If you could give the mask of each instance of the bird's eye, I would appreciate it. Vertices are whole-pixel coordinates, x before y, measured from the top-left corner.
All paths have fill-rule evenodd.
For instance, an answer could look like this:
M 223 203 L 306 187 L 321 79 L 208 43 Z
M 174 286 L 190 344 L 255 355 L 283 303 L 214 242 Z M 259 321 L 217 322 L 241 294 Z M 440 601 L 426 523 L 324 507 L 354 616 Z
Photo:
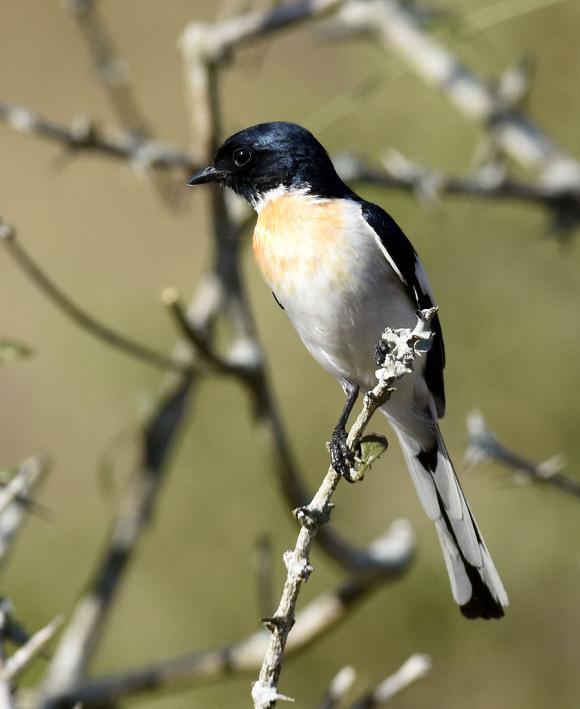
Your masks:
M 233 153 L 233 160 L 234 164 L 238 167 L 243 167 L 247 165 L 250 161 L 252 157 L 252 150 L 242 148 L 236 149 Z

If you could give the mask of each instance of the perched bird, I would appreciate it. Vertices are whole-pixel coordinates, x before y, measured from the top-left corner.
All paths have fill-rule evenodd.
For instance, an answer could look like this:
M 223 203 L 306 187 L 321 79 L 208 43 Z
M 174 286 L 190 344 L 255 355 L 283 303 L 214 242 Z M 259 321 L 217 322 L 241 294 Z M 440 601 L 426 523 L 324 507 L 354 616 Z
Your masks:
M 288 122 L 270 122 L 250 127 L 229 137 L 218 150 L 213 163 L 193 176 L 188 185 L 215 182 L 227 186 L 250 202 L 258 214 L 253 240 L 253 254 L 278 304 L 284 309 L 310 354 L 341 382 L 348 399 L 330 441 L 333 468 L 348 478 L 354 457 L 346 445 L 346 424 L 361 387 L 365 390 L 376 385 L 375 347 L 385 327 L 414 327 L 417 310 L 434 306 L 433 295 L 417 253 L 398 225 L 382 208 L 359 197 L 340 179 L 325 149 L 307 129 Z M 507 595 L 459 484 L 437 423 L 445 408 L 443 373 L 445 354 L 439 318 L 430 321 L 435 337 L 427 356 L 417 360 L 413 374 L 404 378 L 383 409 L 400 442 L 415 487 L 428 516 L 435 522 L 455 599 L 466 618 L 501 618 L 508 603 Z

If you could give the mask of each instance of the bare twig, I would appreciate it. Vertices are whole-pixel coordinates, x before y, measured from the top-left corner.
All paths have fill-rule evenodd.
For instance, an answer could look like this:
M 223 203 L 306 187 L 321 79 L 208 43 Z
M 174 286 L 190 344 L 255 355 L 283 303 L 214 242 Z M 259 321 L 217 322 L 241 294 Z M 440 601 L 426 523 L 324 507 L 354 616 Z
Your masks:
M 426 32 L 406 4 L 397 0 L 351 0 L 338 12 L 338 21 L 351 32 L 367 33 L 384 45 L 395 50 L 427 83 L 439 89 L 460 112 L 489 128 L 501 149 L 524 168 L 538 171 L 542 185 L 555 190 L 568 190 L 578 201 L 580 197 L 580 163 L 557 146 L 534 122 L 521 112 L 498 101 L 494 89 L 466 67 L 437 39 Z
M 421 194 L 426 183 L 433 185 L 436 177 L 437 196 L 468 196 L 476 198 L 520 201 L 572 214 L 577 207 L 578 197 L 566 187 L 560 188 L 546 185 L 539 181 L 523 181 L 506 176 L 504 172 L 486 168 L 471 175 L 454 175 L 444 174 L 434 168 L 413 163 L 408 170 L 395 170 L 392 162 L 378 167 L 364 159 L 350 154 L 337 154 L 334 159 L 338 172 L 345 181 L 355 184 L 367 184 L 387 189 Z M 126 134 L 115 138 L 102 133 L 87 120 L 76 120 L 70 128 L 38 116 L 26 108 L 0 103 L 0 119 L 16 130 L 46 138 L 71 150 L 98 153 L 113 158 L 127 161 L 140 169 L 176 169 L 188 173 L 197 170 L 201 163 L 194 160 L 193 155 L 177 147 L 153 141 L 144 141 L 137 144 L 132 136 Z
M 86 41 L 96 69 L 110 100 L 112 106 L 122 126 L 140 140 L 148 136 L 150 132 L 143 115 L 137 104 L 129 79 L 129 73 L 125 62 L 116 52 L 106 26 L 101 16 L 98 4 L 92 0 L 65 0 L 65 5 L 74 17 Z
M 5 630 L 9 620 L 9 615 L 11 611 L 11 604 L 5 599 L 1 599 L 0 604 L 0 676 L 3 671 L 6 663 L 5 636 Z M 13 700 L 10 683 L 6 680 L 0 679 L 0 709 L 11 709 L 15 706 Z
M 25 505 L 26 495 L 36 481 L 41 471 L 41 466 L 39 460 L 35 458 L 30 458 L 22 463 L 17 471 L 8 483 L 0 488 L 0 516 L 15 502 Z
M 26 643 L 7 659 L 0 674 L 0 682 L 12 682 L 28 667 L 35 658 L 39 656 L 52 639 L 61 625 L 64 619 L 62 616 L 58 616 L 46 626 L 34 634 Z
M 466 452 L 466 462 L 474 465 L 489 461 L 496 461 L 513 470 L 519 475 L 532 482 L 553 486 L 561 491 L 580 498 L 580 482 L 561 473 L 566 464 L 565 458 L 561 455 L 557 455 L 541 463 L 536 464 L 511 451 L 498 441 L 497 437 L 489 428 L 479 411 L 474 411 L 469 414 L 467 420 L 468 436 L 468 446 Z
M 126 62 L 116 52 L 98 3 L 93 0 L 65 0 L 65 4 L 74 16 L 87 43 L 95 67 L 119 121 L 135 144 L 136 150 L 140 151 L 141 159 L 137 164 L 141 169 L 148 169 L 151 165 L 146 156 L 146 145 L 150 143 L 151 132 L 143 114 L 139 107 L 132 87 Z M 160 195 L 170 203 L 177 194 L 167 176 L 148 171 L 148 176 Z
M 151 518 L 164 475 L 166 460 L 171 449 L 176 430 L 183 418 L 193 378 L 191 374 L 180 376 L 178 383 L 161 403 L 144 435 L 143 459 L 120 506 L 110 539 L 87 593 L 79 602 L 58 646 L 41 690 L 38 706 L 44 709 L 60 706 L 58 697 L 69 692 L 79 684 L 93 655 L 109 610 L 114 599 L 120 582 L 135 551 L 142 532 Z
M 169 357 L 135 341 L 101 323 L 73 302 L 38 265 L 16 239 L 15 232 L 4 223 L 4 230 L 0 230 L 0 240 L 3 245 L 15 262 L 53 304 L 80 327 L 107 344 L 147 363 L 163 369 L 168 369 L 180 372 L 191 372 L 194 366 L 191 362 L 186 362 Z
M 356 679 L 356 673 L 353 667 L 349 666 L 345 666 L 337 673 L 330 683 L 327 693 L 320 705 L 319 709 L 335 709 L 349 692 L 353 685 Z
M 190 320 L 180 301 L 177 291 L 173 288 L 166 288 L 162 294 L 162 300 L 176 323 L 181 333 L 192 346 L 211 366 L 213 371 L 219 374 L 238 377 L 243 380 L 253 376 L 253 369 L 246 364 L 241 365 L 232 360 L 224 359 L 215 353 L 204 333 L 195 326 Z
M 202 54 L 207 62 L 214 63 L 231 59 L 233 51 L 258 39 L 277 31 L 297 25 L 313 19 L 322 17 L 343 5 L 346 0 L 299 0 L 270 9 L 257 10 L 209 25 L 193 22 L 186 29 L 181 41 L 188 45 L 203 44 Z
M 265 620 L 265 624 L 271 633 L 271 640 L 261 668 L 259 677 L 252 687 L 252 695 L 256 709 L 270 709 L 280 700 L 288 699 L 279 693 L 278 686 L 285 645 L 293 625 L 296 605 L 301 586 L 308 578 L 312 570 L 309 560 L 309 552 L 318 528 L 328 520 L 331 510 L 330 500 L 340 480 L 340 475 L 330 467 L 319 489 L 308 506 L 298 509 L 295 513 L 301 527 L 294 550 L 284 553 L 284 560 L 288 573 L 279 605 L 273 617 Z M 386 330 L 382 338 L 390 345 L 383 366 L 378 372 L 379 384 L 364 396 L 363 409 L 350 429 L 347 440 L 351 450 L 355 450 L 374 412 L 388 400 L 395 382 L 411 371 L 416 354 L 427 350 L 431 343 L 431 333 L 427 325 L 437 310 L 433 308 L 419 313 L 415 329 Z
M 351 705 L 351 709 L 373 709 L 376 707 L 381 707 L 409 686 L 426 675 L 431 670 L 431 660 L 429 656 L 421 654 L 415 654 L 410 657 L 395 673 L 384 680 L 371 692 L 366 694 Z
M 261 629 L 242 640 L 214 650 L 199 651 L 125 672 L 86 681 L 60 696 L 61 701 L 80 702 L 86 707 L 101 706 L 108 701 L 152 690 L 166 690 L 184 685 L 193 686 L 203 683 L 220 681 L 225 677 L 242 673 L 255 672 L 260 666 L 270 640 L 269 632 Z M 358 574 L 341 583 L 335 590 L 323 593 L 306 606 L 296 617 L 296 622 L 286 647 L 286 656 L 291 657 L 309 646 L 349 617 L 351 612 L 373 591 L 379 589 L 381 585 L 376 576 Z M 388 559 L 391 565 L 404 567 L 413 554 L 414 541 L 410 525 L 403 519 L 393 523 L 390 530 L 373 544 L 381 548 L 386 564 Z
M 38 457 L 31 457 L 22 462 L 12 479 L 0 492 L 0 496 L 2 509 L 0 513 L 0 562 L 3 561 L 12 542 L 24 519 L 28 506 L 26 501 L 30 493 L 39 482 L 46 466 Z
M 199 167 L 190 154 L 179 148 L 154 141 L 143 140 L 137 141 L 134 136 L 125 133 L 117 137 L 101 133 L 89 119 L 81 117 L 73 121 L 70 127 L 63 125 L 40 116 L 27 108 L 0 101 L 0 121 L 4 121 L 9 127 L 21 133 L 35 135 L 57 143 L 72 151 L 99 153 L 109 157 L 128 161 L 139 169 L 151 168 L 162 169 L 179 169 L 188 174 Z
M 511 200 L 534 204 L 551 209 L 563 208 L 566 201 L 575 199 L 565 190 L 555 190 L 539 182 L 524 181 L 508 177 L 504 171 L 486 167 L 473 174 L 461 176 L 445 174 L 438 170 L 409 161 L 398 154 L 396 161 L 393 152 L 390 157 L 384 161 L 382 166 L 378 167 L 359 157 L 349 154 L 342 154 L 335 156 L 334 161 L 340 176 L 348 183 L 370 185 L 427 196 L 441 197 L 448 196 L 463 196 L 494 200 Z

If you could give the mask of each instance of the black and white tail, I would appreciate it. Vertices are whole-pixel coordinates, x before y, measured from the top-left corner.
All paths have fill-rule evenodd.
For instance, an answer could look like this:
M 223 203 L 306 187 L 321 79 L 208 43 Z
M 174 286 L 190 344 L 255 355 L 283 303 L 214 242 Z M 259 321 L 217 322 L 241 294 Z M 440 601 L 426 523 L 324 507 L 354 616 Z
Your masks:
M 415 487 L 427 514 L 435 523 L 443 552 L 454 598 L 466 618 L 501 618 L 508 603 L 508 597 L 464 496 L 438 427 L 435 428 L 435 440 L 430 450 L 424 452 L 412 436 L 396 426 L 397 432 Z

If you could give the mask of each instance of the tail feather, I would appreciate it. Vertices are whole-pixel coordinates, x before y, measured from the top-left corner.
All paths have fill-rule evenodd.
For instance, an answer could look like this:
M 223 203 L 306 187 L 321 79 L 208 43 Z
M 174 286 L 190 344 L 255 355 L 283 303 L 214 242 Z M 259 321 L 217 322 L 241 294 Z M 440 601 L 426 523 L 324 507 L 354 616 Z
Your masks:
M 435 423 L 435 439 L 429 450 L 423 450 L 420 444 L 406 431 L 396 428 L 415 487 L 428 516 L 435 522 L 452 588 L 453 597 L 460 606 L 463 614 L 469 618 L 501 618 L 504 614 L 503 608 L 508 605 L 508 597 L 470 510 L 452 465 L 440 432 Z

